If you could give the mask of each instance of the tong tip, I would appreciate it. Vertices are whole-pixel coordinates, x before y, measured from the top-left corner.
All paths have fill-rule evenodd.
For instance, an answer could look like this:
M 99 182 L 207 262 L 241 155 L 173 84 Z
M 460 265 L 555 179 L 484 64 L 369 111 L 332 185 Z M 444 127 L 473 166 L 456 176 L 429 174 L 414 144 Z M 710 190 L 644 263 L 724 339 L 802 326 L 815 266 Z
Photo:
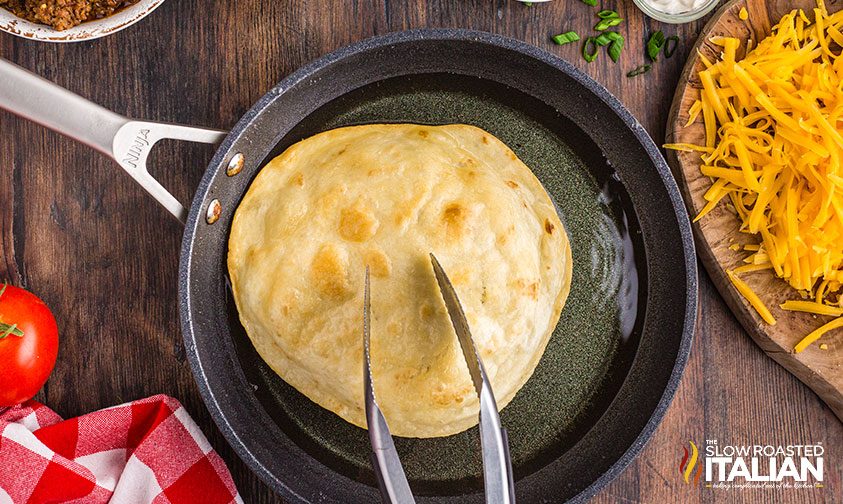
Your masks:
M 443 268 L 434 254 L 432 252 L 429 254 L 431 261 L 435 278 L 444 296 L 445 286 L 450 283 L 446 274 L 445 273 Z

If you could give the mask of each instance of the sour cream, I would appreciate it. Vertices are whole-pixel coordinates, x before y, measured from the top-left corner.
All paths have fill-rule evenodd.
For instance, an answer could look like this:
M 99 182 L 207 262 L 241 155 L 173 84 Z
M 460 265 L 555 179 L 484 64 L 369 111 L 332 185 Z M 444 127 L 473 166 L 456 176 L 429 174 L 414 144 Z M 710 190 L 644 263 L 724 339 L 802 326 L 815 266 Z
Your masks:
M 654 9 L 669 14 L 679 14 L 696 10 L 709 2 L 709 0 L 640 0 L 650 6 Z

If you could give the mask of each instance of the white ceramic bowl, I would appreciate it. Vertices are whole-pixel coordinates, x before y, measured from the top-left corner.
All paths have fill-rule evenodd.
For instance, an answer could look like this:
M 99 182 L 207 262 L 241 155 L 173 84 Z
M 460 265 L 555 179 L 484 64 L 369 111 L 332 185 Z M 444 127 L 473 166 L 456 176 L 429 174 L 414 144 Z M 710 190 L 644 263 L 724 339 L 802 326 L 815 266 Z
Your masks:
M 70 42 L 92 40 L 117 32 L 139 21 L 150 13 L 165 0 L 140 0 L 139 2 L 123 9 L 110 16 L 100 19 L 85 22 L 72 28 L 62 31 L 58 31 L 46 25 L 34 23 L 16 16 L 0 6 L 0 30 L 24 38 L 49 42 Z
M 698 19 L 706 15 L 718 5 L 721 0 L 708 0 L 695 9 L 683 12 L 673 14 L 663 12 L 652 6 L 644 0 L 633 0 L 633 3 L 648 16 L 662 22 L 673 24 L 681 24 L 690 22 Z

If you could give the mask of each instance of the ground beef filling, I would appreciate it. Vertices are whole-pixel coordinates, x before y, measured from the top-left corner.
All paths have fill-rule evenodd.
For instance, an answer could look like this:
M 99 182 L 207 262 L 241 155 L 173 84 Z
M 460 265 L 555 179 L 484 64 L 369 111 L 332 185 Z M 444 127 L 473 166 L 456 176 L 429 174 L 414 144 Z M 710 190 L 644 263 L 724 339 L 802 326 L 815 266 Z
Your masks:
M 103 18 L 128 5 L 135 3 L 139 0 L 0 0 L 0 5 L 18 16 L 31 21 L 48 25 L 57 30 L 64 30 L 77 25 L 85 21 Z

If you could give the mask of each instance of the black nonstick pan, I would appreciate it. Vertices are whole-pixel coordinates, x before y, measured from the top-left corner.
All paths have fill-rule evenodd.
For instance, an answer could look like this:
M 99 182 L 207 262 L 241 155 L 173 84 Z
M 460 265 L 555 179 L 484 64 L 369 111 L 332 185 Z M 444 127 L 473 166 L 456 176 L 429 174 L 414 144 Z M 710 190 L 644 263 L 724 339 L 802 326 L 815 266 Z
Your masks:
M 7 63 L 0 64 L 0 106 L 79 139 L 112 157 L 176 216 L 187 220 L 180 262 L 179 301 L 186 350 L 201 393 L 217 425 L 240 456 L 271 487 L 291 503 L 370 503 L 380 500 L 370 465 L 367 433 L 314 404 L 277 377 L 259 358 L 241 327 L 226 282 L 226 253 L 231 217 L 254 176 L 266 162 L 297 141 L 324 130 L 351 124 L 408 122 L 431 124 L 468 123 L 484 128 L 508 144 L 537 175 L 556 204 L 573 244 L 574 266 L 572 290 L 561 320 L 535 373 L 500 417 L 509 432 L 518 501 L 526 504 L 586 499 L 618 474 L 640 450 L 658 425 L 677 387 L 691 345 L 697 302 L 697 276 L 690 227 L 676 184 L 656 146 L 630 113 L 608 91 L 564 62 L 528 44 L 485 33 L 456 30 L 425 30 L 391 34 L 346 47 L 300 69 L 264 95 L 228 134 L 214 130 L 132 121 L 99 107 Z M 434 439 L 395 439 L 410 481 L 420 503 L 483 503 L 479 441 L 475 428 L 459 435 Z M 147 174 L 146 157 L 152 145 L 164 137 L 220 144 L 187 211 Z

